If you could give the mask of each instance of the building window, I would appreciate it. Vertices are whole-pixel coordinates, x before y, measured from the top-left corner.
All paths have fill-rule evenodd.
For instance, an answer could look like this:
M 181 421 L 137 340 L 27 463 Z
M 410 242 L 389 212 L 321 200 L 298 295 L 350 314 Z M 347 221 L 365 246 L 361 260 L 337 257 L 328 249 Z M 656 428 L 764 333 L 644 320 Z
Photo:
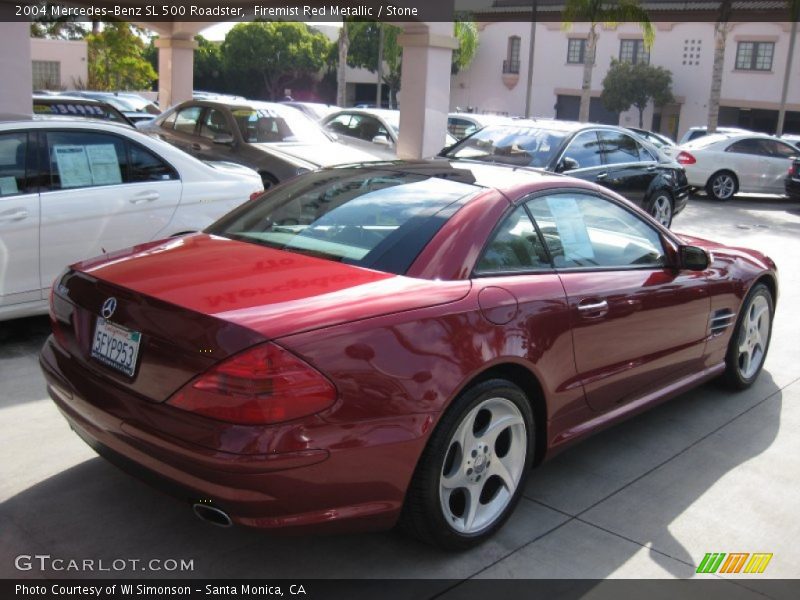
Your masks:
M 643 40 L 621 40 L 619 59 L 622 62 L 626 62 L 634 64 L 649 64 L 650 58 L 650 53 L 646 48 Z
M 700 63 L 702 44 L 702 40 L 698 39 L 684 39 L 683 56 L 682 65 L 689 66 L 698 66 Z
M 768 71 L 772 70 L 772 62 L 774 51 L 774 42 L 739 42 L 737 47 L 736 66 L 736 70 L 749 70 Z
M 567 63 L 574 64 L 582 64 L 585 62 L 586 44 L 586 39 L 579 39 L 573 38 L 568 40 L 568 44 Z
M 519 36 L 512 36 L 508 38 L 507 57 L 503 64 L 503 73 L 507 73 L 518 74 L 520 70 L 520 48 L 521 40 Z
M 33 89 L 56 90 L 61 90 L 61 83 L 60 62 L 56 61 L 32 61 Z

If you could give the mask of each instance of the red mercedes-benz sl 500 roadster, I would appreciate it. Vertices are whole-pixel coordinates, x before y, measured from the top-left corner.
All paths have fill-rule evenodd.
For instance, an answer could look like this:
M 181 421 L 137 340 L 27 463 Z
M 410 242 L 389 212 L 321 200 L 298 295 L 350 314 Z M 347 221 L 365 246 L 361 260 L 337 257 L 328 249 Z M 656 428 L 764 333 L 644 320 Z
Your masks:
M 532 170 L 438 159 L 432 161 L 375 163 L 328 169 L 301 175 L 236 209 L 202 233 L 151 243 L 74 265 L 54 282 L 51 304 L 52 335 L 41 352 L 41 362 L 51 396 L 74 430 L 104 457 L 190 501 L 198 515 L 211 523 L 297 531 L 381 529 L 399 524 L 416 536 L 449 549 L 469 548 L 495 533 L 513 510 L 532 467 L 577 440 L 715 377 L 740 390 L 754 383 L 765 361 L 777 295 L 776 266 L 761 253 L 671 233 L 617 194 L 588 182 Z

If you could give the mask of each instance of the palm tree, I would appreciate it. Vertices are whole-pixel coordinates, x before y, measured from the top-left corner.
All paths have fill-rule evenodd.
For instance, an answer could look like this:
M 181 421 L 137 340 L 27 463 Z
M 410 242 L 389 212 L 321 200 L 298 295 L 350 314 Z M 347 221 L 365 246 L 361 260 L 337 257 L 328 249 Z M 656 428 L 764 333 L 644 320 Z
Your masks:
M 586 44 L 579 116 L 579 121 L 584 122 L 588 121 L 591 95 L 591 81 L 595 58 L 598 35 L 597 28 L 598 23 L 613 26 L 623 22 L 634 22 L 638 23 L 643 33 L 644 43 L 648 49 L 652 46 L 655 36 L 654 30 L 649 18 L 647 11 L 642 8 L 637 0 L 567 0 L 563 15 L 563 29 L 568 30 L 574 22 L 589 22 L 590 28 Z
M 791 0 L 790 10 L 791 30 L 782 91 L 781 100 L 776 131 L 776 135 L 782 135 L 784 126 L 788 88 L 797 32 L 798 20 L 800 17 L 800 0 Z
M 715 26 L 715 49 L 711 85 L 708 108 L 709 108 L 708 115 L 707 132 L 710 134 L 716 132 L 718 123 L 719 109 L 726 42 L 728 30 L 728 22 L 730 18 L 732 7 L 732 0 L 722 0 L 719 17 Z

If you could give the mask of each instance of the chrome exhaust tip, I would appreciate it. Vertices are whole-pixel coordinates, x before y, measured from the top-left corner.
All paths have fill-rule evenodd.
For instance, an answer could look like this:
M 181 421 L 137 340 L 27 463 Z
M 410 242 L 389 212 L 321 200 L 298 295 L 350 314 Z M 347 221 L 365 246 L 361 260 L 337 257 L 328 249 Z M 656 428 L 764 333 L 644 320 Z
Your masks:
M 196 516 L 202 520 L 213 525 L 225 528 L 230 527 L 234 524 L 226 512 L 211 505 L 199 503 L 194 503 L 192 508 Z

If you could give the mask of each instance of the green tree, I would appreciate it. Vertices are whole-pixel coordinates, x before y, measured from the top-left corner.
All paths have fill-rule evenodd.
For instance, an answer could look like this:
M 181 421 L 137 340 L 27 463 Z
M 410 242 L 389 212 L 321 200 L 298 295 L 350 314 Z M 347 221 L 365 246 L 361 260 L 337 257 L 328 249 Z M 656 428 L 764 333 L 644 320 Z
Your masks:
M 224 68 L 221 44 L 207 39 L 199 34 L 194 38 L 198 45 L 194 52 L 194 89 L 218 92 L 226 92 L 225 68 Z
M 281 97 L 285 88 L 304 78 L 315 74 L 324 66 L 330 43 L 324 35 L 299 22 L 250 22 L 237 24 L 229 31 L 221 47 L 222 63 L 230 77 L 230 89 L 239 93 L 276 99 Z
M 346 66 L 349 49 L 350 40 L 349 31 L 350 24 L 347 20 L 343 20 L 339 33 L 337 48 L 338 52 L 337 61 L 337 85 L 336 104 L 343 107 L 346 105 Z
M 87 31 L 83 24 L 76 21 L 74 17 L 63 17 L 53 21 L 46 20 L 41 17 L 36 17 L 30 25 L 30 35 L 34 38 L 40 38 L 70 40 L 81 40 L 87 35 Z M 51 10 L 53 3 L 49 2 L 39 2 L 37 6 L 47 9 L 47 14 L 52 14 Z
M 403 31 L 398 27 L 390 24 L 361 21 L 349 23 L 350 46 L 348 56 L 348 64 L 353 67 L 361 67 L 377 73 L 379 27 L 384 31 L 383 52 L 384 66 L 382 79 L 390 91 L 390 107 L 396 106 L 396 95 L 400 88 L 402 71 L 402 49 L 398 42 L 398 35 Z M 458 42 L 458 47 L 453 53 L 451 71 L 454 75 L 469 65 L 477 52 L 478 44 L 478 31 L 474 22 L 465 19 L 454 21 L 454 35 Z
M 88 89 L 105 90 L 136 90 L 149 89 L 157 75 L 152 66 L 145 57 L 145 44 L 142 38 L 142 31 L 126 22 L 106 22 L 100 32 L 86 36 L 88 47 Z
M 612 111 L 619 112 L 627 111 L 632 105 L 639 111 L 639 127 L 643 129 L 643 112 L 651 100 L 658 107 L 673 102 L 674 98 L 671 91 L 672 75 L 670 71 L 664 68 L 641 63 L 633 64 L 612 59 L 612 64 L 603 81 L 603 89 L 601 98 L 606 108 Z
M 647 12 L 639 4 L 637 0 L 566 0 L 565 8 L 563 14 L 563 29 L 569 29 L 574 22 L 587 22 L 590 26 L 586 44 L 579 114 L 579 121 L 584 122 L 588 121 L 591 95 L 591 82 L 596 53 L 596 48 L 598 36 L 597 25 L 602 24 L 614 26 L 622 22 L 637 22 L 642 30 L 645 45 L 649 50 L 656 36 Z
M 383 23 L 363 21 L 348 23 L 350 42 L 347 62 L 349 66 L 365 68 L 371 72 L 377 73 L 379 30 L 383 28 L 383 57 L 384 67 L 382 71 L 382 80 L 389 90 L 389 104 L 393 109 L 396 105 L 396 95 L 400 88 L 402 68 L 402 49 L 398 43 L 398 35 L 403 32 L 399 27 Z

